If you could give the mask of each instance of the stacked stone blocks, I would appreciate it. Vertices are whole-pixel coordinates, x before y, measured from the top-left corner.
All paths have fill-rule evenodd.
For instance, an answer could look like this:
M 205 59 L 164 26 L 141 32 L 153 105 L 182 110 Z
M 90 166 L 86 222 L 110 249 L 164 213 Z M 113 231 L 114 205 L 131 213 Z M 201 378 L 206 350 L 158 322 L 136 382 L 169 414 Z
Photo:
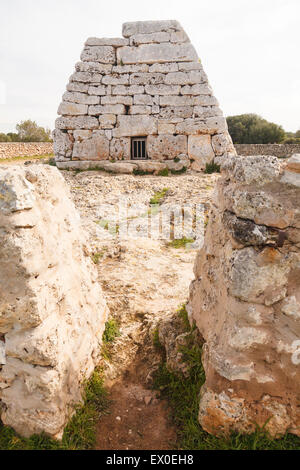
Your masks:
M 140 136 L 147 137 L 147 148 L 148 158 L 152 160 L 166 160 L 188 155 L 194 169 L 201 169 L 216 156 L 222 156 L 235 153 L 227 128 L 226 122 L 215 98 L 197 54 L 188 37 L 177 21 L 150 21 L 146 22 L 126 23 L 123 26 L 123 38 L 88 38 L 81 56 L 81 62 L 77 63 L 58 110 L 61 117 L 57 118 L 54 134 L 54 148 L 57 162 L 67 162 L 71 160 L 131 160 L 131 138 Z

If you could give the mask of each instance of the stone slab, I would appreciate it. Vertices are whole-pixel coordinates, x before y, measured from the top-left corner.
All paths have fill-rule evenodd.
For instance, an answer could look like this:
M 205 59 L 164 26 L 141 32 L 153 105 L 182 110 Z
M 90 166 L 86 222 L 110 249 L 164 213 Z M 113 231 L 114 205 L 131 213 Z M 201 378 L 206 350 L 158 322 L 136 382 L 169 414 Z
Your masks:
M 197 60 L 197 54 L 191 43 L 177 44 L 161 43 L 163 44 L 153 44 L 141 45 L 137 47 L 128 47 L 128 46 L 117 49 L 117 59 L 118 63 L 128 64 L 143 63 L 151 64 L 169 62 L 188 62 Z

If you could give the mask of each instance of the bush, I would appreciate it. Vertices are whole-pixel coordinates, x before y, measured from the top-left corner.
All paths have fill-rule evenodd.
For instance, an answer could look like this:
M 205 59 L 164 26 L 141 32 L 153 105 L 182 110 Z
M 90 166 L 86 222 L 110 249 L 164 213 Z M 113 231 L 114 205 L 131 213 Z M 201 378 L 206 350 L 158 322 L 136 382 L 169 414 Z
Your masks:
M 282 127 L 276 124 L 270 122 L 255 114 L 242 114 L 244 115 L 231 116 L 227 117 L 227 122 L 230 134 L 235 144 L 264 144 L 281 143 L 285 138 L 286 134 Z

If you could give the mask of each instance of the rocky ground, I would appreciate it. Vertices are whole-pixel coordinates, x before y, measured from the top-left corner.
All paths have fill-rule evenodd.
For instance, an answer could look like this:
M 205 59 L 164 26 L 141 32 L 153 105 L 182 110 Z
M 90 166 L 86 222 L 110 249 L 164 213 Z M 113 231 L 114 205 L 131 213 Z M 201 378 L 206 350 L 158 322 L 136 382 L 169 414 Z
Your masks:
M 170 177 L 122 175 L 114 176 L 92 171 L 76 173 L 64 171 L 63 174 L 70 187 L 75 204 L 81 215 L 83 223 L 89 234 L 91 254 L 99 269 L 99 278 L 105 293 L 112 317 L 118 322 L 121 334 L 109 349 L 109 356 L 104 361 L 106 385 L 110 390 L 112 401 L 111 414 L 99 422 L 98 449 L 172 449 L 176 438 L 176 430 L 169 424 L 167 407 L 151 390 L 151 376 L 161 359 L 153 346 L 152 334 L 160 319 L 172 314 L 187 300 L 189 285 L 193 277 L 193 265 L 197 247 L 179 248 L 170 247 L 167 240 L 155 240 L 144 237 L 124 239 L 110 221 L 116 222 L 115 206 L 124 195 L 131 205 L 131 220 L 141 227 L 141 234 L 145 226 L 145 208 L 150 208 L 150 201 L 154 194 L 164 190 L 165 195 L 161 202 L 161 206 L 198 202 L 209 203 L 217 175 L 191 174 Z

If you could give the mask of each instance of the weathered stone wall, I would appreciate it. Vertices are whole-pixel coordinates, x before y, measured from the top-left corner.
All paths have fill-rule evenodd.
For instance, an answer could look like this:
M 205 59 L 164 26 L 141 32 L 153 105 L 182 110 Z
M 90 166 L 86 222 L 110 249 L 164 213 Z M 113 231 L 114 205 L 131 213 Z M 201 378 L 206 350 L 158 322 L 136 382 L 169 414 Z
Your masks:
M 5 143 L 0 143 L 0 159 L 5 159 L 14 157 L 25 156 L 45 155 L 49 154 L 53 154 L 53 142 L 29 143 L 23 143 L 19 142 L 9 143 L 11 142 Z
M 127 23 L 123 24 L 123 38 L 89 38 L 81 55 L 81 62 L 76 64 L 76 70 L 71 77 L 57 113 L 62 116 L 56 120 L 56 128 L 53 134 L 56 159 L 60 168 L 60 162 L 113 159 L 126 160 L 131 159 L 131 138 L 137 136 L 147 137 L 147 147 L 148 157 L 152 160 L 169 160 L 189 156 L 194 170 L 202 170 L 215 156 L 222 156 L 235 153 L 228 131 L 226 122 L 196 52 L 178 21 L 150 21 L 148 22 Z
M 300 153 L 300 144 L 235 144 L 234 146 L 236 150 L 238 155 L 250 156 L 257 155 L 262 155 L 275 156 L 279 158 L 292 156 L 294 154 Z
M 249 433 L 255 430 L 255 423 L 266 428 L 272 435 L 277 436 L 287 431 L 300 435 L 299 391 L 300 385 L 300 155 L 296 155 L 283 162 L 274 157 L 236 157 L 227 159 L 222 168 L 223 175 L 218 184 L 203 247 L 197 257 L 194 270 L 196 279 L 191 285 L 188 309 L 191 319 L 195 321 L 205 340 L 203 359 L 206 376 L 206 382 L 201 391 L 199 419 L 204 429 L 215 435 L 233 431 Z
M 97 274 L 85 247 L 86 240 L 81 227 L 80 219 L 70 198 L 69 191 L 63 178 L 57 169 L 46 165 L 33 165 L 29 167 L 13 166 L 0 168 L 0 410 L 3 423 L 12 427 L 20 434 L 26 436 L 36 433 L 45 432 L 51 436 L 60 437 L 64 427 L 74 409 L 74 405 L 81 400 L 81 382 L 92 373 L 99 356 L 101 339 L 107 312 L 107 308 L 97 278 Z

